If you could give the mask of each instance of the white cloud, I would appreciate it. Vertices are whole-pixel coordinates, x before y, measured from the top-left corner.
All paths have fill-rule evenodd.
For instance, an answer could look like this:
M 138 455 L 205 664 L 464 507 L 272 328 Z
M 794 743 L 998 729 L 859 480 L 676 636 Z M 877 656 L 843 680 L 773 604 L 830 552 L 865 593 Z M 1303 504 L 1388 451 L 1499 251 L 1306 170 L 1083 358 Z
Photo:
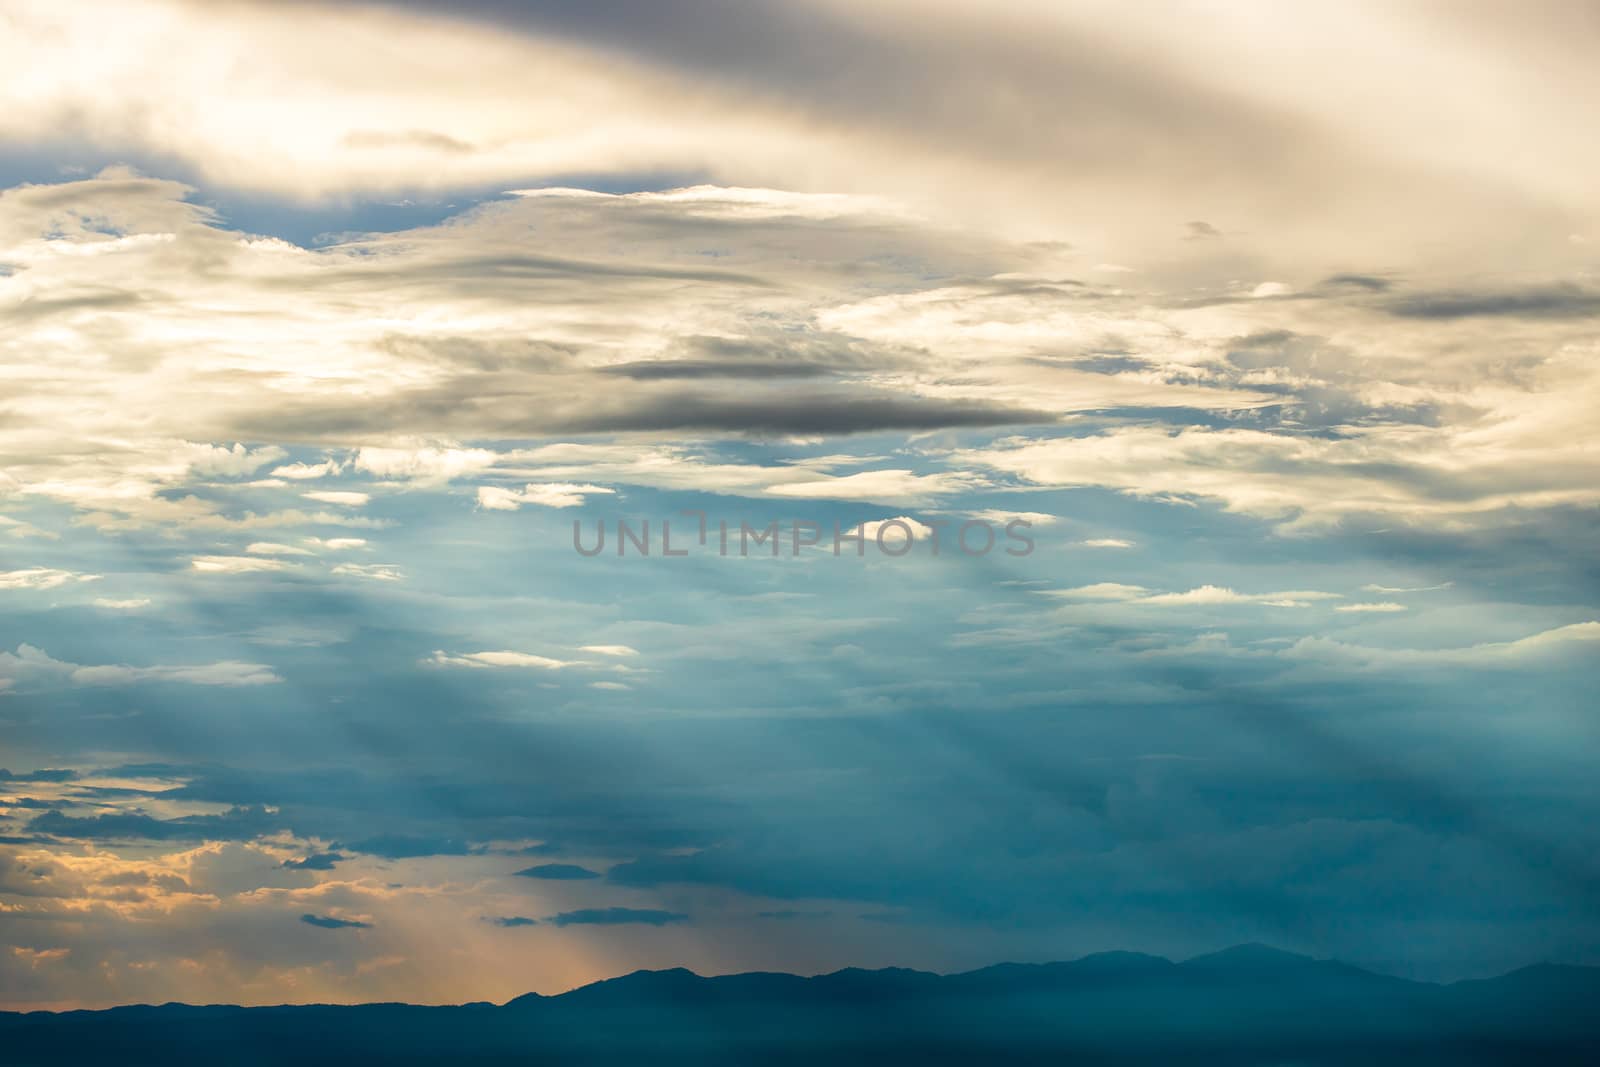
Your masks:
M 1035 526 L 1044 526 L 1053 524 L 1059 521 L 1059 517 L 1053 514 L 1027 511 L 1008 511 L 1001 509 L 984 509 L 967 512 L 971 518 L 987 522 L 1002 527 L 1014 520 L 1021 520 Z
M 588 495 L 601 494 L 614 494 L 615 490 L 597 485 L 566 483 L 529 483 L 518 491 L 492 486 L 480 486 L 477 491 L 477 501 L 480 508 L 492 510 L 517 511 L 524 503 L 553 508 L 569 508 L 583 505 Z
M 625 645 L 585 645 L 579 650 L 599 655 L 618 657 L 629 657 L 638 655 L 637 650 Z
M 294 480 L 309 480 L 338 475 L 342 469 L 339 463 L 331 459 L 318 464 L 295 463 L 277 467 L 271 472 L 274 478 L 282 478 Z
M 356 577 L 368 580 L 381 581 L 398 581 L 404 579 L 404 574 L 396 567 L 391 565 L 342 563 L 335 566 L 330 570 L 333 575 Z
M 1134 547 L 1135 543 L 1129 540 L 1117 538 L 1097 538 L 1084 540 L 1079 542 L 1081 546 L 1095 548 L 1124 549 Z
M 1600 644 L 1600 622 L 1592 620 L 1543 631 L 1514 641 L 1484 643 L 1466 647 L 1426 649 L 1360 646 L 1322 637 L 1302 638 L 1279 653 L 1283 658 L 1351 669 L 1376 669 L 1427 666 L 1444 666 L 1468 668 L 1512 668 L 1567 654 L 1592 654 L 1591 647 Z
M 1406 605 L 1394 602 L 1362 602 L 1334 606 L 1335 612 L 1354 613 L 1393 613 L 1404 612 L 1408 610 Z
M 769 486 L 766 490 L 767 495 L 789 498 L 850 500 L 913 503 L 975 487 L 981 480 L 969 474 L 950 472 L 919 475 L 904 469 L 885 469 L 860 472 L 852 475 L 821 477 Z
M 268 665 L 237 661 L 223 661 L 209 664 L 174 666 L 82 665 L 54 659 L 42 650 L 27 644 L 21 644 L 14 653 L 0 651 L 0 678 L 19 679 L 54 679 L 81 686 L 115 686 L 149 682 L 229 687 L 246 687 L 277 683 L 281 680 Z
M 576 661 L 566 661 L 513 650 L 484 651 L 471 653 L 451 654 L 437 649 L 431 657 L 423 662 L 431 665 L 445 667 L 490 668 L 530 668 L 546 670 L 556 670 L 580 664 Z
M 31 568 L 11 571 L 0 571 L 0 590 L 37 590 L 52 589 L 71 582 L 88 582 L 97 580 L 101 576 L 48 568 Z
M 881 536 L 882 542 L 891 552 L 897 552 L 908 540 L 914 543 L 931 538 L 934 532 L 932 528 L 909 516 L 900 516 L 888 519 L 865 521 L 854 528 L 853 532 L 875 543 Z
M 191 561 L 192 568 L 198 572 L 212 574 L 238 574 L 286 571 L 298 566 L 281 560 L 243 556 L 213 556 L 194 557 Z
M 1245 247 L 1281 244 L 1279 261 L 1320 265 L 1370 254 L 1371 233 L 1402 235 L 1388 244 L 1443 258 L 1503 242 L 1540 248 L 1595 229 L 1590 191 L 1580 177 L 1600 170 L 1600 153 L 1583 134 L 1593 84 L 1582 35 L 1546 11 L 1517 19 L 1518 48 L 1507 48 L 1501 20 L 1470 5 L 1435 6 L 1397 20 L 1382 5 L 1328 4 L 1309 17 L 1242 6 L 1187 13 L 1028 3 L 994 14 L 969 0 L 885 1 L 863 10 L 800 2 L 783 35 L 741 34 L 713 9 L 679 12 L 684 36 L 709 41 L 710 62 L 624 29 L 589 24 L 594 35 L 518 32 L 441 12 L 374 6 L 189 5 L 162 0 L 131 0 L 114 8 L 26 2 L 0 49 L 3 67 L 29 73 L 0 87 L 0 134 L 13 143 L 47 143 L 67 128 L 101 153 L 172 159 L 216 185 L 305 201 L 361 194 L 495 187 L 529 174 L 716 172 L 735 184 L 772 183 L 914 196 L 921 210 L 1014 232 L 1087 239 L 1085 262 L 1161 248 L 1197 201 L 1251 225 L 1226 233 Z M 633 195 L 641 207 L 737 218 L 790 214 L 822 219 L 882 198 L 684 192 Z M 836 63 L 751 86 L 743 72 L 771 64 L 809 30 L 818 49 L 843 36 Z M 1071 122 L 1041 126 L 1016 100 L 1071 100 Z M 1365 56 L 1360 80 L 1341 76 L 1353 51 Z M 842 82 L 853 87 L 847 115 L 829 90 Z M 1082 222 L 1082 203 L 1101 204 L 1092 226 Z
M 333 538 L 325 539 L 317 537 L 308 537 L 303 539 L 305 543 L 317 548 L 332 551 L 343 551 L 364 548 L 368 543 L 365 539 L 357 538 Z
M 1213 585 L 1205 585 L 1181 592 L 1153 592 L 1141 586 L 1107 582 L 1064 590 L 1039 590 L 1043 595 L 1070 600 L 1101 600 L 1160 607 L 1255 605 L 1274 607 L 1308 607 L 1313 601 L 1339 599 L 1341 594 L 1318 591 L 1302 590 L 1258 593 L 1240 593 L 1230 588 Z
M 206 665 L 140 667 L 118 666 L 82 666 L 72 672 L 71 679 L 76 685 L 111 686 L 145 682 L 157 682 L 227 687 L 247 687 L 278 683 L 283 680 L 269 667 L 262 664 L 234 661 L 224 661 Z
M 44 539 L 55 540 L 59 539 L 59 535 L 42 529 L 34 525 L 8 516 L 0 515 L 0 530 L 16 538 L 38 537 Z
M 1592 336 L 1557 316 L 1534 324 L 1405 320 L 1360 294 L 1352 300 L 1192 300 L 1181 269 L 1159 275 L 1170 290 L 1123 296 L 1060 280 L 1061 253 L 982 234 L 954 235 L 928 220 L 858 211 L 803 196 L 705 189 L 641 198 L 552 191 L 488 204 L 447 224 L 306 250 L 226 232 L 176 184 L 117 172 L 98 179 L 0 192 L 0 249 L 22 268 L 0 280 L 0 288 L 45 310 L 87 288 L 109 295 L 92 331 L 67 313 L 5 313 L 12 419 L 0 432 L 4 491 L 67 503 L 107 533 L 148 523 L 224 530 L 375 521 L 356 515 L 241 509 L 184 489 L 205 478 L 239 478 L 270 464 L 276 478 L 224 483 L 237 493 L 295 498 L 305 478 L 356 467 L 405 491 L 487 471 L 541 489 L 483 486 L 480 507 L 570 506 L 607 485 L 638 485 L 779 498 L 860 500 L 911 507 L 992 485 L 1096 486 L 1159 500 L 1211 502 L 1294 529 L 1325 528 L 1356 514 L 1464 525 L 1509 509 L 1600 503 L 1600 481 L 1584 434 L 1600 393 Z M 633 361 L 671 362 L 709 337 L 736 349 L 807 344 L 843 369 L 811 403 L 822 410 L 867 388 L 909 404 L 1003 405 L 1065 415 L 1133 406 L 1237 412 L 1295 407 L 1293 389 L 1351 407 L 1338 435 L 1278 431 L 1270 425 L 1169 428 L 1120 424 L 1104 431 L 1043 434 L 952 451 L 925 438 L 918 465 L 843 472 L 833 456 L 762 465 L 716 461 L 709 446 L 593 438 L 501 452 L 477 443 L 547 437 L 564 427 L 656 425 L 661 418 L 743 419 L 746 408 L 789 403 L 802 387 L 706 381 L 636 382 L 600 371 Z M 463 266 L 526 256 L 529 231 L 606 267 L 628 266 L 599 299 L 581 268 L 549 270 L 536 303 L 504 290 L 494 274 Z M 723 228 L 725 270 L 681 285 L 681 248 L 665 235 L 704 222 L 709 211 Z M 1316 337 L 1316 358 L 1258 354 L 1247 375 L 1231 362 L 1237 338 Z M 236 444 L 278 436 L 352 460 L 288 463 L 281 447 Z M 853 265 L 887 243 L 894 249 L 865 296 Z M 329 487 L 309 497 L 344 509 L 368 502 L 367 493 Z M 976 281 L 934 286 L 901 260 Z M 60 203 L 107 226 L 97 229 L 55 219 Z M 195 318 L 194 306 L 240 308 L 241 314 Z
M 1303 607 L 1314 601 L 1340 598 L 1340 594 L 1305 590 L 1247 594 L 1239 593 L 1230 588 L 1205 585 L 1184 592 L 1155 594 L 1140 598 L 1141 603 L 1155 605 L 1215 605 L 1258 604 L 1277 607 Z
M 209 476 L 244 476 L 252 473 L 263 466 L 285 457 L 287 453 L 277 446 L 268 446 L 252 450 L 237 442 L 230 448 L 207 444 L 195 444 L 189 443 L 184 446 L 187 454 L 189 468 L 197 474 Z
M 409 448 L 365 446 L 358 451 L 354 463 L 356 469 L 381 478 L 406 479 L 427 483 L 439 483 L 481 471 L 494 465 L 498 458 L 497 453 L 484 449 L 465 449 L 453 446 L 428 446 Z
M 300 494 L 305 498 L 319 502 L 349 507 L 362 507 L 370 501 L 370 494 L 354 491 L 329 491 L 310 491 Z
M 1107 600 L 1124 601 L 1137 599 L 1149 592 L 1143 586 L 1108 582 L 1103 582 L 1064 590 L 1038 590 L 1043 595 L 1072 600 Z
M 98 607 L 109 610 L 122 611 L 137 611 L 150 606 L 153 601 L 149 598 L 126 598 L 122 599 L 108 598 L 96 598 L 93 603 Z
M 282 555 L 297 556 L 307 556 L 315 554 L 308 550 L 294 546 L 270 542 L 255 542 L 247 545 L 246 552 L 252 555 L 278 556 Z
M 1399 587 L 1394 587 L 1377 584 L 1367 584 L 1362 587 L 1364 591 L 1382 594 L 1398 594 L 1439 591 L 1451 588 L 1454 582 L 1446 582 L 1427 586 Z

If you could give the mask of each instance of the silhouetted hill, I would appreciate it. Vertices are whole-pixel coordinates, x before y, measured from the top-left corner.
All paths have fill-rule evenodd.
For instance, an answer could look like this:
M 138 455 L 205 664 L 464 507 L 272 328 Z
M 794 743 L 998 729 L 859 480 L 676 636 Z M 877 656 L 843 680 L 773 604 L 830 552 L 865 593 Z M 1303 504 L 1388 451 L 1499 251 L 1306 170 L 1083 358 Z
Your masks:
M 1256 1064 L 1600 1064 L 1600 969 L 1539 965 L 1493 979 L 1442 986 L 1413 982 L 1257 945 L 1245 945 L 1179 963 L 1135 953 L 1103 953 L 1060 964 L 1003 964 L 949 976 L 902 969 L 844 971 L 808 978 L 774 972 L 702 977 L 686 970 L 640 971 L 553 996 L 530 994 L 504 1004 L 235 1007 L 133 1006 L 95 1012 L 0 1014 L 0 1065 L 89 1063 L 236 1064 L 294 1063 L 815 1064 L 889 1063 Z

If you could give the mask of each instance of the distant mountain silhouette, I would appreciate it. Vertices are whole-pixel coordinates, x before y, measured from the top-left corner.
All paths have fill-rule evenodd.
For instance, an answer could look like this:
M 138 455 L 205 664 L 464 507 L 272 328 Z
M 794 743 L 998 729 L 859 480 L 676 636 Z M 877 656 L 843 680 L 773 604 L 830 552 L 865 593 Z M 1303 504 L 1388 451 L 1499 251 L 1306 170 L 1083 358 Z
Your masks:
M 1179 963 L 1138 953 L 1107 952 L 1060 964 L 1002 964 L 948 976 L 903 969 L 847 970 L 810 978 L 772 972 L 703 977 L 682 969 L 637 972 L 552 996 L 526 994 L 505 1004 L 236 1007 L 169 1004 L 59 1013 L 0 1013 L 0 1063 L 13 1067 L 111 1062 L 139 1064 L 830 1064 L 1167 1064 L 1243 1065 L 1600 1064 L 1600 968 L 1539 965 L 1488 980 L 1439 985 L 1413 982 L 1257 945 L 1244 945 Z

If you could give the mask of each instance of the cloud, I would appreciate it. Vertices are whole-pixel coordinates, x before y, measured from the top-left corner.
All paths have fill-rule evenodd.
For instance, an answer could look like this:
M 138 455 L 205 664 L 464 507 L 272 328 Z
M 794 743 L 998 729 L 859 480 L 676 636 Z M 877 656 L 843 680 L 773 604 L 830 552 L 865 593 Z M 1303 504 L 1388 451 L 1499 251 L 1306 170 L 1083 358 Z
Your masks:
M 899 516 L 889 519 L 866 521 L 855 527 L 853 532 L 870 541 L 879 541 L 891 551 L 899 551 L 902 546 L 931 537 L 934 532 L 932 528 L 909 516 Z
M 1496 14 L 1448 7 L 1428 11 L 1368 64 L 1359 86 L 1337 77 L 1343 57 L 1391 24 L 1373 10 L 1337 7 L 1313 22 L 1227 11 L 1207 19 L 1024 6 L 997 19 L 960 0 L 911 7 L 893 2 L 869 15 L 810 1 L 734 18 L 718 3 L 665 13 L 475 2 L 440 13 L 408 5 L 344 5 L 287 12 L 230 7 L 197 12 L 149 0 L 97 19 L 70 7 L 32 13 L 2 58 L 46 73 L 0 99 L 0 131 L 16 143 L 44 142 L 68 128 L 99 151 L 176 161 L 211 184 L 299 202 L 496 187 L 530 174 L 719 173 L 736 185 L 777 180 L 916 196 L 923 210 L 1074 238 L 1072 204 L 1108 204 L 1093 254 L 1151 246 L 1180 230 L 1202 247 L 1218 238 L 1290 245 L 1326 264 L 1368 252 L 1366 234 L 1402 231 L 1410 248 L 1453 252 L 1592 229 L 1579 175 L 1594 171 L 1595 151 L 1580 134 L 1587 79 L 1581 38 L 1552 7 L 1521 20 L 1515 31 L 1532 52 L 1549 56 L 1540 79 L 1524 78 L 1527 52 L 1506 49 Z M 719 220 L 797 213 L 812 221 L 862 209 L 879 198 L 721 195 L 645 201 Z M 1014 100 L 1068 100 L 1050 122 L 1017 113 Z M 228 120 L 248 109 L 272 141 L 249 137 Z M 521 73 L 542 69 L 560 92 L 530 92 Z M 332 49 L 305 41 L 346 41 L 344 76 L 332 74 Z M 832 59 L 824 68 L 795 59 L 794 41 Z M 1229 225 L 1184 220 L 1187 201 Z M 261 94 L 289 69 L 293 88 Z M 1494 151 L 1520 134 L 1525 153 Z M 1516 119 L 1529 114 L 1550 116 L 1534 130 Z M 88 88 L 72 73 L 87 68 L 100 75 Z M 217 66 L 239 74 L 223 87 L 213 75 Z M 1173 174 L 1202 175 L 1175 193 Z
M 791 909 L 782 909 L 778 910 L 758 912 L 756 917 L 776 921 L 798 921 L 822 919 L 831 917 L 833 913 L 825 910 L 815 911 L 810 911 Z
M 355 469 L 381 478 L 404 479 L 426 483 L 439 483 L 482 471 L 493 465 L 498 458 L 495 452 L 480 448 L 465 449 L 452 446 L 401 448 L 364 446 L 357 453 L 353 463 Z
M 303 492 L 300 496 L 315 501 L 349 507 L 361 507 L 366 505 L 371 499 L 369 494 L 355 491 L 320 490 Z
M 550 863 L 530 867 L 514 872 L 515 876 L 546 880 L 580 880 L 595 879 L 601 877 L 599 873 L 577 865 L 557 863 Z
M 325 929 L 371 929 L 374 925 L 369 922 L 306 913 L 300 916 L 300 921 L 306 924 Z
M 56 588 L 71 582 L 86 582 L 98 580 L 100 576 L 46 568 L 32 568 L 12 571 L 0 571 L 0 590 L 40 590 Z
M 659 926 L 689 922 L 689 915 L 656 909 L 638 909 L 623 907 L 607 907 L 576 910 L 558 913 L 543 920 L 559 927 L 575 925 L 612 925 L 635 924 Z
M 510 916 L 508 917 L 485 917 L 485 921 L 502 928 L 515 928 L 538 925 L 539 920 L 521 916 Z
M 1496 426 L 1447 431 L 1426 427 L 1388 428 L 1337 439 L 1318 439 L 1243 429 L 1190 429 L 1128 428 L 1090 436 L 1003 443 L 997 447 L 958 454 L 957 459 L 1048 486 L 1097 486 L 1148 499 L 1216 502 L 1230 511 L 1275 521 L 1286 531 L 1325 528 L 1355 516 L 1390 517 L 1413 523 L 1482 524 L 1512 508 L 1560 507 L 1600 501 L 1589 462 L 1565 435 L 1578 432 L 1572 405 L 1563 400 L 1535 406 L 1516 403 L 1509 418 Z M 1599 379 L 1575 386 L 1583 394 L 1600 387 Z M 1516 482 L 1503 478 L 1511 468 L 1522 472 Z
M 1334 611 L 1345 613 L 1396 613 L 1409 610 L 1405 605 L 1394 602 L 1362 602 L 1334 606 Z
M 304 542 L 315 548 L 331 551 L 344 551 L 362 548 L 366 546 L 368 542 L 364 539 L 358 538 L 331 538 L 307 537 Z
M 30 524 L 8 516 L 0 515 L 0 530 L 15 538 L 39 537 L 45 539 L 58 539 L 60 536 Z
M 1589 288 L 1573 283 L 1557 283 L 1545 285 L 1501 290 L 1463 290 L 1416 293 L 1391 300 L 1383 306 L 1392 314 L 1400 317 L 1430 320 L 1506 316 L 1537 318 L 1591 318 L 1600 313 L 1600 289 Z
M 78 772 L 74 770 L 65 768 L 49 768 L 20 773 L 15 773 L 0 767 L 0 781 L 15 782 L 68 782 L 78 777 Z
M 183 450 L 189 469 L 197 474 L 209 476 L 240 477 L 248 475 L 265 465 L 285 458 L 286 454 L 283 449 L 274 445 L 251 449 L 238 443 L 228 447 L 202 443 L 185 443 Z
M 1229 588 L 1205 585 L 1184 592 L 1153 594 L 1136 598 L 1140 604 L 1178 606 L 1192 605 L 1205 606 L 1244 604 L 1258 604 L 1277 607 L 1305 607 L 1312 601 L 1339 598 L 1341 594 L 1304 590 L 1250 594 L 1241 594 Z
M 1206 584 L 1183 592 L 1154 592 L 1140 586 L 1106 582 L 1063 590 L 1038 590 L 1045 595 L 1068 600 L 1093 601 L 1110 601 L 1160 607 L 1256 605 L 1275 607 L 1307 607 L 1314 601 L 1339 599 L 1341 594 L 1310 590 L 1303 590 L 1257 593 L 1240 593 L 1230 588 Z
M 1002 509 L 979 509 L 968 513 L 972 518 L 986 522 L 996 526 L 1003 527 L 1016 519 L 1034 526 L 1048 526 L 1060 521 L 1059 516 L 1047 513 L 1026 511 L 1009 511 Z
M 151 524 L 220 530 L 377 522 L 348 512 L 371 500 L 366 485 L 309 490 L 325 512 L 298 512 L 309 476 L 382 479 L 386 492 L 422 492 L 484 473 L 521 481 L 481 487 L 480 507 L 567 506 L 617 485 L 674 486 L 779 498 L 922 504 L 997 483 L 1030 488 L 1096 486 L 1157 500 L 1205 501 L 1302 531 L 1364 516 L 1467 523 L 1517 509 L 1596 501 L 1594 466 L 1575 438 L 1600 381 L 1580 352 L 1579 320 L 1421 320 L 1393 314 L 1386 303 L 1450 290 L 1324 285 L 1304 300 L 1244 300 L 1235 288 L 1197 300 L 1181 278 L 1135 298 L 1046 271 L 1055 250 L 950 231 L 928 218 L 819 207 L 818 195 L 714 188 L 616 196 L 555 189 L 484 204 L 442 225 L 341 239 L 312 249 L 231 233 L 175 183 L 114 174 L 0 194 L 0 212 L 34 296 L 15 352 L 67 352 L 18 381 L 4 483 L 25 496 L 66 502 L 108 532 Z M 777 463 L 717 462 L 716 438 L 972 431 L 958 450 L 943 443 L 896 467 L 837 473 L 802 459 Z M 105 344 L 38 294 L 126 288 L 129 276 L 151 282 L 99 313 L 98 328 L 118 337 L 117 360 L 85 362 Z M 725 254 L 686 285 L 678 235 L 715 223 Z M 192 300 L 218 300 L 251 314 L 204 320 L 201 338 L 163 331 Z M 551 435 L 630 435 L 664 430 L 711 438 L 707 444 L 554 440 Z M 769 380 L 706 373 L 723 365 L 801 365 L 818 374 Z M 330 320 L 347 324 L 316 360 L 271 338 L 316 335 Z M 285 484 L 224 482 L 256 511 L 225 503 L 211 478 L 243 478 L 270 463 Z M 44 239 L 61 204 L 123 235 L 77 227 Z M 288 463 L 284 447 L 207 441 L 290 440 L 321 455 Z M 547 256 L 514 234 L 546 233 L 571 256 Z M 685 372 L 616 373 L 608 367 L 680 363 Z M 72 384 L 62 400 L 39 385 L 47 369 Z M 862 291 L 853 265 L 875 256 L 872 291 Z M 984 428 L 1044 427 L 987 443 Z M 591 278 L 607 278 L 601 315 Z M 539 280 L 540 301 L 524 299 L 529 278 Z
M 366 564 L 342 563 L 333 567 L 329 573 L 338 576 L 356 577 L 367 580 L 387 582 L 404 580 L 404 572 L 394 566 L 382 564 Z
M 1347 288 L 1372 292 L 1385 292 L 1392 288 L 1394 283 L 1386 277 L 1353 273 L 1338 273 L 1325 278 L 1321 284 L 1328 287 Z
M 68 815 L 56 810 L 47 811 L 28 822 L 29 831 L 76 840 L 103 841 L 244 841 L 283 830 L 283 819 L 278 814 L 261 807 L 235 806 L 220 814 L 209 815 L 187 815 L 169 819 L 159 819 L 141 812 L 113 812 L 84 817 Z
M 1343 668 L 1373 670 L 1444 666 L 1472 669 L 1516 669 L 1530 663 L 1556 659 L 1562 656 L 1584 654 L 1588 648 L 1600 642 L 1600 621 L 1587 621 L 1543 631 L 1514 641 L 1485 643 L 1462 647 L 1426 649 L 1359 646 L 1321 637 L 1301 638 L 1279 653 L 1283 658 Z
M 253 542 L 246 547 L 246 552 L 252 555 L 258 555 L 279 556 L 283 555 L 296 556 L 307 556 L 315 554 L 309 550 L 300 547 L 268 542 Z
M 555 670 L 577 665 L 577 661 L 564 661 L 548 657 L 512 650 L 484 651 L 471 653 L 451 654 L 438 649 L 423 663 L 444 667 L 492 668 L 532 668 L 546 670 Z
M 903 469 L 882 469 L 841 476 L 832 476 L 769 486 L 766 491 L 768 495 L 796 499 L 822 499 L 917 503 L 939 496 L 971 488 L 980 481 L 976 477 L 962 473 L 941 473 L 922 475 Z
M 609 365 L 603 368 L 604 373 L 624 376 L 637 380 L 728 378 L 772 379 L 779 378 L 809 378 L 827 376 L 832 369 L 824 365 L 801 363 L 757 363 L 732 361 L 672 359 Z
M 251 687 L 278 683 L 283 680 L 268 665 L 238 661 L 221 661 L 207 664 L 175 666 L 83 665 L 57 660 L 34 646 L 22 643 L 14 653 L 0 651 L 0 677 L 63 681 L 77 686 L 116 686 L 148 682 L 223 687 Z
M 149 682 L 226 687 L 249 687 L 279 683 L 283 680 L 268 665 L 236 661 L 221 661 L 215 663 L 192 666 L 170 666 L 132 667 L 123 665 L 83 666 L 74 669 L 69 677 L 74 684 L 104 686 Z
M 293 480 L 305 480 L 336 476 L 343 469 L 339 463 L 331 459 L 318 464 L 293 463 L 275 468 L 271 473 L 274 478 L 285 478 Z
M 637 649 L 624 645 L 585 645 L 580 647 L 580 651 L 589 652 L 594 654 L 615 657 L 630 657 L 638 655 Z
M 267 559 L 244 556 L 199 556 L 191 559 L 191 567 L 197 572 L 211 574 L 239 574 L 289 571 L 298 565 L 279 560 Z
M 606 5 L 201 5 L 135 0 L 124 6 L 27 5 L 0 38 L 0 130 L 21 175 L 86 162 L 82 175 L 0 190 L 0 526 L 15 626 L 34 642 L 0 655 L 0 733 L 14 758 L 69 764 L 77 777 L 7 781 L 0 815 L 0 908 L 39 963 L 0 957 L 7 1007 L 147 999 L 495 1001 L 636 966 L 744 967 L 743 941 L 816 971 L 860 958 L 860 913 L 909 917 L 871 930 L 876 957 L 944 971 L 967 956 L 1116 940 L 1178 952 L 1195 929 L 1440 970 L 1565 954 L 1592 942 L 1592 815 L 1583 738 L 1594 640 L 1573 612 L 1595 589 L 1586 540 L 1600 492 L 1593 442 L 1600 378 L 1592 320 L 1594 207 L 1589 38 L 1554 10 L 1438 4 L 1397 18 L 1371 5 L 1170 10 L 964 0 Z M 952 561 L 934 570 L 694 563 L 574 568 L 554 509 L 611 504 L 623 496 L 658 519 L 682 509 L 868 524 L 927 505 L 945 519 L 1055 516 L 1065 557 Z M 515 897 L 584 890 L 505 874 L 533 841 L 606 874 L 592 884 L 701 886 L 622 914 L 708 922 L 715 939 L 570 929 L 531 973 Z M 87 610 L 90 592 L 43 574 L 105 573 L 120 612 L 165 580 L 169 590 L 137 618 Z M 1463 576 L 1446 612 L 1369 612 L 1423 595 L 1432 570 Z M 842 901 L 834 924 L 781 927 L 761 919 Z M 639 192 L 507 187 L 562 173 L 592 183 Z M 306 930 L 301 913 L 365 923 L 363 936 Z M 649 652 L 649 687 L 621 687 L 635 646 Z M 1331 903 L 1350 923 L 1307 924 Z
M 1147 594 L 1148 590 L 1141 586 L 1119 583 L 1103 582 L 1064 590 L 1040 590 L 1044 595 L 1072 600 L 1102 600 L 1121 601 L 1136 600 Z
M 594 485 L 565 483 L 546 483 L 542 484 L 528 484 L 518 491 L 492 486 L 480 486 L 477 491 L 478 507 L 488 510 L 517 511 L 524 503 L 554 508 L 564 508 L 582 506 L 590 494 L 615 494 L 614 489 Z

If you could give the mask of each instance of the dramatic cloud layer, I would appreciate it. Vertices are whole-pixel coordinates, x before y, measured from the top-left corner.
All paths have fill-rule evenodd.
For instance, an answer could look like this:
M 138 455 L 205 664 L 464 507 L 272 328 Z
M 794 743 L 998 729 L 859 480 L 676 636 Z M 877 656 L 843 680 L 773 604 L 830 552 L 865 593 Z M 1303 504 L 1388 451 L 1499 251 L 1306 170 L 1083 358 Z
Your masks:
M 812 971 L 854 964 L 949 968 L 1131 948 L 1181 956 L 1254 939 L 1433 979 L 1498 972 L 1539 959 L 1600 962 L 1600 802 L 1593 785 L 1600 577 L 1591 542 L 1600 493 L 1600 255 L 1591 16 L 1574 5 L 1211 4 L 778 2 L 56 4 L 0 0 L 0 761 L 0 1008 L 200 1001 L 496 1000 L 651 966 Z

